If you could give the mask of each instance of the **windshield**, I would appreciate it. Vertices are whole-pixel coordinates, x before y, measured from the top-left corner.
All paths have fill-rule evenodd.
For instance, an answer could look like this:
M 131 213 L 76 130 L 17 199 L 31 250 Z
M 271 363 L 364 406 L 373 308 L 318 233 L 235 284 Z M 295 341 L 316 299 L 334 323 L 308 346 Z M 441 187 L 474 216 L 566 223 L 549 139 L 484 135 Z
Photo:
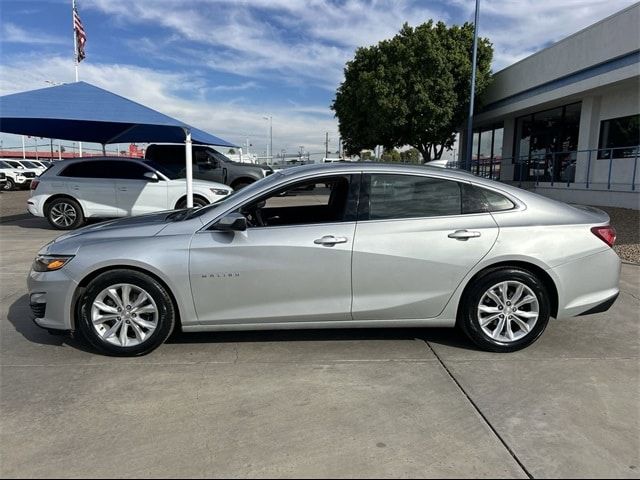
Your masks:
M 145 160 L 144 163 L 155 170 L 159 172 L 171 180 L 175 180 L 177 179 L 184 178 L 184 175 L 180 175 L 184 169 L 171 169 L 164 165 L 161 165 L 152 160 Z
M 29 161 L 24 161 L 24 160 L 21 162 L 25 167 L 30 168 L 40 168 L 39 166 L 34 163 Z
M 11 165 L 10 165 L 4 161 L 0 161 L 0 168 L 12 168 Z

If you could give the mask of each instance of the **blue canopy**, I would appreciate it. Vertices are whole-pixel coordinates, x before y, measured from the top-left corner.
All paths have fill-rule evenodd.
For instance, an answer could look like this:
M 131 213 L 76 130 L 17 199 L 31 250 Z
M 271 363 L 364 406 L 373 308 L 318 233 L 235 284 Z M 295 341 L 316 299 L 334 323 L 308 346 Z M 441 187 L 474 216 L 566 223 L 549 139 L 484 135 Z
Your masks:
M 185 143 L 185 129 L 191 132 L 193 143 L 230 147 L 237 146 L 224 140 L 135 102 L 85 82 L 78 82 L 34 90 L 0 97 L 0 132 L 103 144 L 141 142 Z

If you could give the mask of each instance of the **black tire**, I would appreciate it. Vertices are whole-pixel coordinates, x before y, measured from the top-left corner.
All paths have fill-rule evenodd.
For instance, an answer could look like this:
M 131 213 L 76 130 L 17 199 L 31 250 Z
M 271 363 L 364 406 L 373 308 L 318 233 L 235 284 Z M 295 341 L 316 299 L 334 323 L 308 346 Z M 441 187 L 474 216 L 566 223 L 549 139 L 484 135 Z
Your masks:
M 176 321 L 176 314 L 174 305 L 167 289 L 151 276 L 134 270 L 120 269 L 103 273 L 91 281 L 79 299 L 77 329 L 83 338 L 94 348 L 101 353 L 112 356 L 126 356 L 131 357 L 144 355 L 154 350 L 166 341 L 174 329 Z M 157 308 L 157 325 L 151 334 L 137 345 L 131 346 L 122 346 L 113 344 L 102 338 L 94 326 L 92 320 L 92 306 L 98 295 L 106 289 L 119 284 L 129 284 L 140 288 L 153 299 Z M 134 334 L 133 329 L 128 332 Z
M 193 201 L 193 206 L 196 207 L 202 207 L 208 205 L 209 203 L 205 198 L 197 196 L 194 196 Z M 184 199 L 179 200 L 177 204 L 176 205 L 176 209 L 182 209 L 187 208 L 186 206 L 187 202 L 186 198 L 182 198 Z
M 11 191 L 15 189 L 15 182 L 10 178 L 8 177 L 7 176 L 5 185 L 3 186 L 3 190 L 7 191 Z
M 70 230 L 78 228 L 84 225 L 85 221 L 84 215 L 80 204 L 74 199 L 67 197 L 58 197 L 46 205 L 45 214 L 51 226 L 60 230 Z M 60 215 L 55 215 L 61 211 L 65 211 L 74 217 L 70 220 L 60 219 Z
M 475 280 L 473 284 L 468 286 L 463 295 L 462 303 L 459 311 L 457 324 L 464 333 L 480 348 L 487 351 L 503 353 L 518 351 L 532 344 L 542 335 L 548 324 L 550 316 L 550 297 L 544 284 L 537 276 L 526 270 L 518 268 L 507 267 L 490 270 Z M 521 338 L 513 341 L 500 341 L 491 337 L 482 329 L 478 317 L 479 305 L 485 293 L 499 283 L 508 281 L 517 282 L 523 284 L 531 290 L 537 299 L 538 311 L 538 317 L 536 322 L 528 333 Z M 515 326 L 520 331 L 525 332 L 525 330 Z
M 240 180 L 231 185 L 234 190 L 240 190 L 246 187 L 252 183 L 254 183 L 252 181 L 244 180 Z

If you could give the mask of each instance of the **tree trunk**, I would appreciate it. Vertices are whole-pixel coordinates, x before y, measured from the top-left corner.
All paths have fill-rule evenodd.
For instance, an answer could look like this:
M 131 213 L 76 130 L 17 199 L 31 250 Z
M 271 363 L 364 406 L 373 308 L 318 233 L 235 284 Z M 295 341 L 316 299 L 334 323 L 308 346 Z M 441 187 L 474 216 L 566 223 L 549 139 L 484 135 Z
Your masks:
M 421 154 L 423 163 L 426 163 L 431 160 L 430 148 L 429 150 L 426 145 L 419 144 L 421 145 L 416 145 L 414 146 L 419 152 Z

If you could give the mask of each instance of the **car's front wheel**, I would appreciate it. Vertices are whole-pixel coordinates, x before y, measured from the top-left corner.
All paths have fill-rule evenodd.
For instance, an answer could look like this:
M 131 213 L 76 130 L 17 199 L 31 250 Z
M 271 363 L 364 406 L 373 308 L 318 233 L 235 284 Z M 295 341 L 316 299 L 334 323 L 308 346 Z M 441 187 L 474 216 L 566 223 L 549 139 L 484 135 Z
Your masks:
M 550 315 L 550 301 L 548 292 L 543 282 L 531 272 L 517 268 L 498 268 L 480 277 L 467 289 L 460 312 L 458 323 L 467 336 L 482 349 L 495 352 L 513 352 L 529 346 L 537 340 L 546 328 Z
M 15 183 L 11 178 L 7 178 L 6 181 L 5 186 L 4 184 L 3 188 L 5 191 L 10 191 L 15 189 Z
M 85 221 L 82 209 L 79 203 L 71 198 L 61 197 L 53 200 L 46 208 L 46 212 L 45 213 L 48 221 L 54 228 L 62 230 L 69 230 L 77 228 L 83 225 Z
M 193 207 L 195 208 L 199 208 L 208 205 L 209 203 L 206 199 L 198 196 L 194 196 L 193 199 Z M 177 202 L 176 209 L 182 209 L 187 208 L 187 202 L 186 198 L 184 198 Z
M 92 280 L 80 298 L 78 328 L 83 337 L 94 347 L 102 353 L 115 356 L 137 356 L 147 354 L 163 343 L 173 331 L 176 315 L 172 300 L 165 287 L 149 275 L 133 270 L 120 269 L 106 272 Z

